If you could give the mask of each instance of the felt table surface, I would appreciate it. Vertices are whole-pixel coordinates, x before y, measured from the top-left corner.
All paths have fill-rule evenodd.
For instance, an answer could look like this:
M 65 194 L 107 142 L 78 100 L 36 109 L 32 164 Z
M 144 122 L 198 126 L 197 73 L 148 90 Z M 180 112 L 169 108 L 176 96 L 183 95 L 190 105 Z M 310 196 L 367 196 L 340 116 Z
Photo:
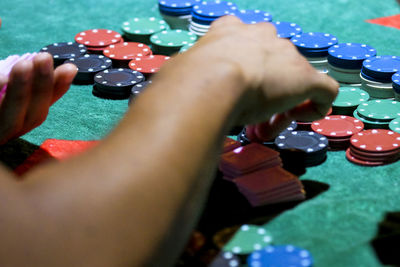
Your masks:
M 310 168 L 300 179 L 316 181 L 329 185 L 329 190 L 282 213 L 263 226 L 272 234 L 276 244 L 291 244 L 308 249 L 315 258 L 315 266 L 377 266 L 381 265 L 370 244 L 371 239 L 376 235 L 377 227 L 386 212 L 400 210 L 400 162 L 380 167 L 366 167 L 354 165 L 346 160 L 344 151 L 328 152 L 328 160 L 319 166 Z M 38 51 L 42 47 L 55 42 L 73 41 L 76 34 L 81 31 L 94 28 L 104 28 L 119 31 L 122 23 L 130 18 L 142 16 L 159 16 L 156 0 L 117 1 L 97 0 L 76 1 L 68 0 L 3 0 L 0 4 L 0 16 L 3 22 L 0 32 L 0 59 L 12 54 Z M 242 9 L 261 9 L 271 13 L 274 20 L 296 22 L 306 31 L 326 32 L 337 36 L 340 42 L 355 42 L 368 44 L 377 49 L 379 55 L 400 55 L 399 47 L 400 33 L 399 29 L 368 23 L 366 20 L 398 14 L 400 9 L 395 0 L 378 1 L 374 0 L 334 0 L 330 1 L 310 0 L 257 0 L 251 1 L 235 0 Z M 47 120 L 41 126 L 21 138 L 25 141 L 38 146 L 46 139 L 87 140 L 97 140 L 103 138 L 116 125 L 128 108 L 127 100 L 117 101 L 104 100 L 94 97 L 91 92 L 91 86 L 73 86 L 51 109 Z

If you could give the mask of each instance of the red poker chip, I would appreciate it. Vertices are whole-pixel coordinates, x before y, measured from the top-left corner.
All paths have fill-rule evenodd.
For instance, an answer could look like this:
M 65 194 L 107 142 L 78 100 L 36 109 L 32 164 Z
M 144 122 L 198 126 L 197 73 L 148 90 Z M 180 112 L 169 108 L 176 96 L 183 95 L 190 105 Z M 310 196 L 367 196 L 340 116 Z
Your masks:
M 101 52 L 105 50 L 108 46 L 103 46 L 101 47 L 87 47 L 87 49 L 89 52 L 93 52 L 97 54 L 99 54 L 96 52 Z M 122 39 L 117 43 L 115 44 L 123 43 L 124 40 Z
M 387 152 L 370 152 L 362 150 L 359 149 L 353 146 L 350 146 L 350 148 L 353 154 L 355 154 L 370 157 L 385 157 L 400 156 L 400 154 L 398 150 L 395 150 Z
M 373 155 L 368 155 L 361 153 L 357 152 L 357 151 L 350 148 L 350 154 L 354 157 L 360 160 L 375 162 L 393 162 L 397 160 L 398 160 L 399 156 L 397 153 L 389 156 Z
M 346 152 L 346 157 L 349 161 L 358 165 L 367 166 L 378 166 L 387 164 L 392 162 L 377 162 L 367 161 L 355 158 L 350 152 L 350 149 L 347 149 Z
M 311 127 L 313 131 L 328 137 L 333 138 L 338 138 L 349 137 L 357 133 L 361 132 L 364 128 L 364 124 L 359 120 L 355 118 L 349 116 L 339 115 L 334 115 L 330 116 L 326 116 L 324 119 L 313 122 Z
M 120 43 L 111 45 L 104 49 L 103 54 L 108 57 L 114 60 L 131 60 L 137 57 L 139 57 L 148 56 L 152 54 L 150 47 L 144 44 L 135 42 L 124 42 Z
M 133 70 L 135 70 L 145 74 L 150 74 L 158 72 L 161 67 L 170 57 L 161 55 L 151 55 L 149 56 L 141 57 L 137 57 L 129 62 L 129 67 Z
M 397 150 L 400 152 L 400 134 L 394 132 L 389 130 L 377 129 L 372 129 L 370 130 L 366 130 L 356 134 L 351 137 L 351 145 L 358 149 L 362 151 L 379 152 L 387 152 Z
M 90 29 L 92 30 L 88 30 L 78 33 L 75 37 L 75 41 L 80 44 L 83 44 L 89 47 L 103 47 L 108 46 L 112 44 L 115 44 L 121 41 L 122 37 L 120 33 L 111 30 L 103 29 Z

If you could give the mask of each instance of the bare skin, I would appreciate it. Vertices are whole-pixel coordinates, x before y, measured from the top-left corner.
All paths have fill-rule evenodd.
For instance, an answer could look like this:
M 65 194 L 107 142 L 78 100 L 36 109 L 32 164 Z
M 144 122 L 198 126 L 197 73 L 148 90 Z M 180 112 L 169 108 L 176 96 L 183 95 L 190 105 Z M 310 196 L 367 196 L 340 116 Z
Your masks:
M 211 31 L 186 53 L 170 60 L 155 78 L 154 82 L 144 93 L 139 96 L 120 124 L 109 136 L 96 147 L 84 154 L 62 163 L 49 164 L 38 168 L 27 174 L 25 182 L 16 183 L 12 174 L 2 167 L 0 174 L 0 266 L 172 266 L 180 252 L 201 211 L 214 174 L 225 132 L 235 124 L 266 122 L 274 113 L 278 119 L 271 120 L 271 127 L 280 127 L 295 118 L 318 119 L 326 113 L 337 93 L 338 84 L 327 76 L 318 74 L 287 40 L 278 39 L 274 28 L 269 24 L 245 25 L 231 17 L 224 17 L 212 25 Z

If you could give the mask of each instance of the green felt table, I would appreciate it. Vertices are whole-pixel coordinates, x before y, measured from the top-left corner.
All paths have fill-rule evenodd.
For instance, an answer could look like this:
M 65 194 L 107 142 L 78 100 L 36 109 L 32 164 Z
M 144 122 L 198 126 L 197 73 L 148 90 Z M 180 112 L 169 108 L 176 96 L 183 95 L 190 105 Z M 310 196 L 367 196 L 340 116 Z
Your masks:
M 306 201 L 280 214 L 264 225 L 273 235 L 275 244 L 293 244 L 310 250 L 315 259 L 315 266 L 381 266 L 370 244 L 370 240 L 376 235 L 378 225 L 386 212 L 400 210 L 400 162 L 380 167 L 364 167 L 355 165 L 345 160 L 345 152 L 329 152 L 327 161 L 320 166 L 309 168 L 300 179 L 319 182 L 329 185 L 329 189 Z M 62 0 L 45 1 L 5 0 L 0 3 L 0 17 L 4 20 L 0 32 L 0 59 L 9 55 L 37 51 L 42 47 L 55 42 L 72 41 L 77 32 L 93 28 L 104 28 L 120 31 L 120 26 L 123 21 L 136 16 L 159 16 L 155 0 L 114 1 L 108 0 L 88 0 L 84 1 Z M 340 42 L 357 42 L 366 43 L 376 48 L 380 55 L 400 55 L 399 46 L 400 30 L 368 23 L 364 20 L 380 17 L 388 16 L 400 13 L 400 9 L 395 0 L 378 1 L 374 0 L 334 0 L 330 1 L 312 0 L 256 0 L 252 1 L 238 0 L 235 2 L 242 8 L 253 8 L 269 11 L 276 20 L 296 22 L 306 31 L 328 32 L 337 36 Z M 92 95 L 90 86 L 74 86 L 52 107 L 46 123 L 21 138 L 30 143 L 39 145 L 46 139 L 51 138 L 73 140 L 94 140 L 101 139 L 116 125 L 127 109 L 127 101 L 112 101 L 99 99 Z

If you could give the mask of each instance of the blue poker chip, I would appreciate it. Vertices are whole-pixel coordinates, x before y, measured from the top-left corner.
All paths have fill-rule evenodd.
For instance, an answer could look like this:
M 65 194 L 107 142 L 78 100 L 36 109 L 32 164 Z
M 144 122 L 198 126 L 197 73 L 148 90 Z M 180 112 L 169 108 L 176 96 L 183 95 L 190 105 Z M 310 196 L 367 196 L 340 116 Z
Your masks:
M 340 68 L 349 69 L 361 69 L 363 61 L 368 58 L 376 56 L 377 52 L 374 48 L 365 44 L 355 43 L 340 43 L 329 48 L 328 53 L 329 53 L 328 57 L 328 61 L 332 66 Z
M 174 9 L 191 9 L 193 6 L 194 5 L 200 2 L 200 0 L 159 0 L 158 2 L 160 7 Z
M 392 77 L 396 72 L 400 71 L 400 57 L 388 55 L 382 56 L 377 56 L 366 59 L 363 63 L 362 68 L 362 72 L 366 75 L 375 79 L 379 80 L 384 83 L 390 83 Z
M 314 132 L 310 131 L 283 131 L 275 140 L 275 144 L 278 149 L 298 149 L 310 154 L 315 153 L 323 152 L 327 150 L 328 146 L 328 139 L 324 136 Z
M 363 78 L 370 81 L 374 82 L 383 83 L 389 83 L 392 81 L 385 79 L 381 78 L 377 78 L 369 76 L 362 71 L 364 70 L 361 70 L 360 74 L 362 77 Z
M 271 22 L 272 20 L 272 15 L 269 13 L 264 11 L 258 10 L 239 10 L 234 13 L 236 17 L 238 17 L 243 23 L 248 24 L 254 24 L 262 22 Z
M 277 31 L 278 37 L 283 38 L 289 39 L 297 35 L 300 35 L 302 32 L 302 28 L 298 25 L 296 23 L 280 21 L 272 22 L 272 24 L 276 27 Z
M 316 50 L 322 50 L 327 49 L 334 45 L 338 44 L 338 38 L 328 33 L 312 32 L 307 32 L 295 36 L 291 39 L 292 43 L 300 50 L 307 50 L 311 49 Z
M 214 21 L 218 18 L 216 18 L 204 17 L 196 15 L 193 13 L 192 12 L 192 16 L 191 20 L 196 23 L 203 25 L 209 25 Z
M 284 267 L 290 266 L 293 267 L 311 267 L 314 261 L 312 256 L 309 251 L 290 245 L 281 245 L 279 246 L 268 246 L 263 249 L 254 252 L 248 257 L 247 262 L 249 267 L 261 267 L 265 266 Z
M 328 49 L 317 50 L 315 49 L 302 50 L 298 49 L 299 52 L 306 57 L 311 58 L 324 58 L 328 56 Z
M 212 1 L 203 1 L 193 6 L 193 11 L 191 12 L 195 15 L 202 17 L 217 18 L 222 16 L 231 14 L 237 10 L 238 9 L 236 5 L 237 4 L 235 4 L 231 2 L 218 0 L 214 0 Z
M 397 92 L 395 93 L 400 93 L 400 72 L 395 73 L 392 77 L 393 87 L 393 89 Z
M 190 15 L 192 10 L 192 8 L 184 9 L 176 9 L 168 8 L 160 6 L 159 5 L 159 9 L 160 13 L 165 14 L 171 16 L 179 16 Z

